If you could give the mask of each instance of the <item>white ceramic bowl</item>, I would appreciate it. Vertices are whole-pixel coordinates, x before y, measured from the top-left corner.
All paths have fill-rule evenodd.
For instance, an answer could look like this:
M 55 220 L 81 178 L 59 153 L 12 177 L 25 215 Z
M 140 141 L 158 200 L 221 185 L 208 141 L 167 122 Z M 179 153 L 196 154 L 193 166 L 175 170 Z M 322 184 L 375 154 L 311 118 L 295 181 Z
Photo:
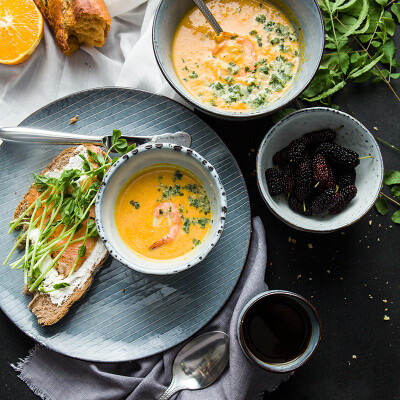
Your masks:
M 100 236 L 111 255 L 119 261 L 130 268 L 143 273 L 161 275 L 176 273 L 188 269 L 203 260 L 216 244 L 222 234 L 227 210 L 227 203 L 224 189 L 215 168 L 195 151 L 185 147 L 165 143 L 163 144 L 151 144 L 140 146 L 122 157 L 110 168 L 104 179 L 96 201 L 95 211 L 97 228 Z M 166 163 L 175 165 L 190 171 L 199 179 L 207 193 L 211 203 L 211 229 L 200 245 L 184 256 L 168 260 L 154 260 L 142 257 L 133 252 L 122 240 L 116 228 L 114 217 L 114 209 L 118 194 L 125 183 L 136 173 L 145 168 L 155 164 L 164 164 Z
M 294 228 L 305 231 L 323 233 L 330 232 L 341 229 L 354 223 L 366 214 L 374 204 L 378 196 L 382 183 L 384 171 L 382 157 L 379 147 L 371 133 L 357 120 L 345 113 L 329 108 L 318 107 L 300 110 L 289 115 L 280 121 L 268 131 L 260 146 L 257 157 L 257 181 L 260 192 L 270 210 L 283 221 Z M 360 157 L 367 156 L 372 156 L 372 158 L 362 159 L 356 169 L 356 179 L 357 195 L 345 209 L 340 214 L 323 216 L 303 216 L 290 209 L 285 196 L 272 197 L 268 190 L 265 175 L 265 170 L 273 166 L 272 157 L 279 150 L 286 146 L 293 140 L 308 132 L 329 128 L 335 130 L 343 125 L 337 132 L 335 142 L 357 152 Z

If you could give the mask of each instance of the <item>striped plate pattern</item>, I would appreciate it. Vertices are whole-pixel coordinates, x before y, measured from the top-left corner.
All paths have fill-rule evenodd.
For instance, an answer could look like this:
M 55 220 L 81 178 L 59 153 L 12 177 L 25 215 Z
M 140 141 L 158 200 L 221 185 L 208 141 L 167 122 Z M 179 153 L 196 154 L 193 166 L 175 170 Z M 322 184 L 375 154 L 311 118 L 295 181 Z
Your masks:
M 0 306 L 13 322 L 28 335 L 47 347 L 65 355 L 90 361 L 109 362 L 139 359 L 165 350 L 185 340 L 205 325 L 221 308 L 229 297 L 239 278 L 246 258 L 250 237 L 250 209 L 247 191 L 241 172 L 232 155 L 213 130 L 187 108 L 167 98 L 143 91 L 121 88 L 101 88 L 79 92 L 58 100 L 39 110 L 25 120 L 21 125 L 57 131 L 96 135 L 112 133 L 112 129 L 120 129 L 123 134 L 152 135 L 183 130 L 191 135 L 193 148 L 208 160 L 217 170 L 227 193 L 228 211 L 224 232 L 217 245 L 204 261 L 193 268 L 178 274 L 163 276 L 151 276 L 132 271 L 110 257 L 97 274 L 93 284 L 84 299 L 74 305 L 66 316 L 58 323 L 49 327 L 42 327 L 37 324 L 36 318 L 28 309 L 29 297 L 21 293 L 23 282 L 23 270 L 11 270 L 8 265 L 0 267 Z M 37 146 L 4 142 L 0 147 L 0 260 L 4 260 L 12 247 L 17 234 L 8 235 L 7 230 L 15 209 L 30 185 L 33 172 L 39 173 L 65 146 Z M 69 125 L 69 120 L 76 115 L 80 116 L 77 123 Z M 18 258 L 16 253 L 10 262 Z

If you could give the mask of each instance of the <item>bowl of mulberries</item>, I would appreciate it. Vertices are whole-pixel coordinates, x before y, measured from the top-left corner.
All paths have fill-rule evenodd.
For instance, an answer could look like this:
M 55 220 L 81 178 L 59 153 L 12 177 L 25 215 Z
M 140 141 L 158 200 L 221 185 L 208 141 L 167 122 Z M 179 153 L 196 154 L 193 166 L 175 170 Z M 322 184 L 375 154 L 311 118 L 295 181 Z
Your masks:
M 382 183 L 384 170 L 380 149 L 372 134 L 359 121 L 347 114 L 330 108 L 319 107 L 300 110 L 292 113 L 281 120 L 269 130 L 260 146 L 257 157 L 257 181 L 260 192 L 270 210 L 283 221 L 296 229 L 313 232 L 332 232 L 348 226 L 362 218 L 370 209 L 377 199 Z

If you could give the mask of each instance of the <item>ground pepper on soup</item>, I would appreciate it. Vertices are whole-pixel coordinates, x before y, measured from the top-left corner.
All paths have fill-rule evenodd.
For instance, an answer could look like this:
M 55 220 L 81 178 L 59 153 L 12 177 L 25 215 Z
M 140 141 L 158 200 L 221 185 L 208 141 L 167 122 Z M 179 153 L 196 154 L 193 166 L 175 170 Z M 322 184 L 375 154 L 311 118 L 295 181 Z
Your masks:
M 173 43 L 173 61 L 175 69 L 184 87 L 201 102 L 227 111 L 240 112 L 266 107 L 284 94 L 293 82 L 298 70 L 300 58 L 298 37 L 286 16 L 277 8 L 268 2 L 251 0 L 211 0 L 206 3 L 225 32 L 220 37 L 216 37 L 215 32 L 197 8 L 190 9 L 179 25 Z

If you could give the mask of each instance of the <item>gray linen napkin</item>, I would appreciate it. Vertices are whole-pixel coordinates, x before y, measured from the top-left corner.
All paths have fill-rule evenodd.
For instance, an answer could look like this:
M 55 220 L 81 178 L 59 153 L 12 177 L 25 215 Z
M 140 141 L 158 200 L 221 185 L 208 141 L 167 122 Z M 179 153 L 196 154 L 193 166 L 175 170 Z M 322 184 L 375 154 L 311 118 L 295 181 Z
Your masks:
M 60 355 L 37 344 L 27 358 L 13 368 L 21 372 L 19 376 L 37 395 L 46 400 L 109 400 L 113 399 L 146 400 L 158 399 L 172 380 L 172 366 L 175 355 L 185 344 L 181 344 L 163 353 L 137 361 L 120 363 L 106 364 L 84 362 Z M 264 371 L 250 362 L 242 352 L 236 336 L 236 327 L 239 314 L 249 299 L 268 289 L 264 281 L 266 262 L 266 251 L 265 232 L 260 218 L 256 216 L 253 220 L 253 232 L 249 254 L 241 277 L 233 293 L 224 307 L 200 333 L 216 330 L 224 331 L 230 335 L 230 359 L 228 367 L 217 381 L 208 388 L 193 391 L 185 390 L 174 395 L 171 399 L 182 400 L 250 400 L 260 399 L 264 391 L 273 391 L 292 374 L 275 374 Z

